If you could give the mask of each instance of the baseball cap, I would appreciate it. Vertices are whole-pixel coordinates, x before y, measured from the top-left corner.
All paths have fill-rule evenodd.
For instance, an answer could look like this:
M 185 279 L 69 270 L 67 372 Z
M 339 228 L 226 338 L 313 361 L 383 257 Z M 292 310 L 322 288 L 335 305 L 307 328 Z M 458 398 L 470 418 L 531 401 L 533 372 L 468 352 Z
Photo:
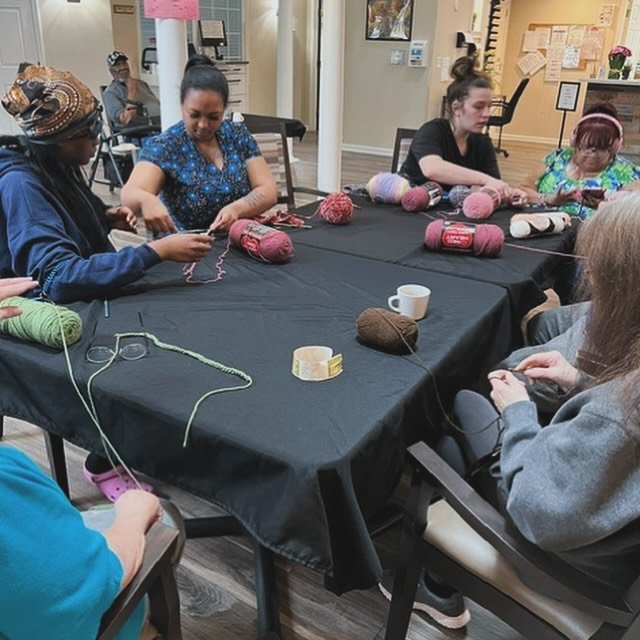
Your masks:
M 129 59 L 127 55 L 123 51 L 113 50 L 107 57 L 107 63 L 109 68 L 116 64 L 119 60 L 123 59 L 128 61 Z

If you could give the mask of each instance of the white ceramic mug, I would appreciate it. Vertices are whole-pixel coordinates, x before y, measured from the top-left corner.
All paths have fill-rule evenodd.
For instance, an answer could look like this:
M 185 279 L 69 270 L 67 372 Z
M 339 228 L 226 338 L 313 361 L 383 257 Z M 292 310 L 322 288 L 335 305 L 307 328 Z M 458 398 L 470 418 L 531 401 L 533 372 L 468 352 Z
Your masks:
M 430 289 L 421 285 L 408 284 L 398 287 L 397 294 L 389 297 L 388 302 L 389 308 L 401 314 L 417 320 L 424 318 L 426 314 L 430 298 L 431 293 Z

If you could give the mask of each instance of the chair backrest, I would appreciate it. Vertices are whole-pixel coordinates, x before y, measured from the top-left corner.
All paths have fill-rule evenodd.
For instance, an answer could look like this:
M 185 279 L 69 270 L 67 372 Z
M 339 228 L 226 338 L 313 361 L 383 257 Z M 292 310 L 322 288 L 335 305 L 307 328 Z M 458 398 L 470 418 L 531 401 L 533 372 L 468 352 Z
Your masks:
M 295 206 L 292 177 L 289 156 L 285 125 L 256 125 L 251 127 L 250 131 L 255 139 L 266 162 L 269 167 L 276 182 L 278 197 L 278 204 L 283 204 L 291 208 Z
M 516 106 L 522 95 L 526 87 L 530 80 L 530 78 L 526 77 L 521 80 L 508 102 L 508 108 L 512 111 L 514 111 Z
M 104 94 L 107 88 L 107 85 L 100 85 L 99 88 L 100 93 L 100 97 L 103 107 L 104 121 L 106 124 L 109 133 L 109 137 L 113 136 L 117 131 L 117 127 L 114 126 L 109 116 L 105 106 Z
M 404 162 L 408 154 L 413 138 L 417 132 L 417 129 L 398 128 L 396 131 L 396 135 L 393 152 L 391 170 L 394 173 L 398 171 Z

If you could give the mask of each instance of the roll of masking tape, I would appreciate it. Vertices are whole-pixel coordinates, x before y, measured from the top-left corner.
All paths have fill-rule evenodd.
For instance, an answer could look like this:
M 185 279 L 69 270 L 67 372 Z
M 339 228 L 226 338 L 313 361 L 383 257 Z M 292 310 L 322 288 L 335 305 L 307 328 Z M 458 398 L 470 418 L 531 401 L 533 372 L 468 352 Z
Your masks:
M 321 381 L 333 378 L 340 374 L 343 369 L 343 358 L 341 354 L 333 355 L 333 349 L 323 346 L 304 346 L 293 351 L 292 373 L 301 380 L 308 381 Z

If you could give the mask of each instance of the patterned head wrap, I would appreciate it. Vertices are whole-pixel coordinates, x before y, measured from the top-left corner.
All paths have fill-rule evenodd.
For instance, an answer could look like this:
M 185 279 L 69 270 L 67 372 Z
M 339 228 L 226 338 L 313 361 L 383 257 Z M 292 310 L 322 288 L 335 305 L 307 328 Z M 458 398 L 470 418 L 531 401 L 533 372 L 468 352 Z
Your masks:
M 89 89 L 70 73 L 44 66 L 32 65 L 25 68 L 21 65 L 20 70 L 13 85 L 2 99 L 2 105 L 8 113 L 12 115 L 27 137 L 34 142 L 45 144 L 52 144 L 75 137 L 88 129 L 99 116 L 98 102 Z

